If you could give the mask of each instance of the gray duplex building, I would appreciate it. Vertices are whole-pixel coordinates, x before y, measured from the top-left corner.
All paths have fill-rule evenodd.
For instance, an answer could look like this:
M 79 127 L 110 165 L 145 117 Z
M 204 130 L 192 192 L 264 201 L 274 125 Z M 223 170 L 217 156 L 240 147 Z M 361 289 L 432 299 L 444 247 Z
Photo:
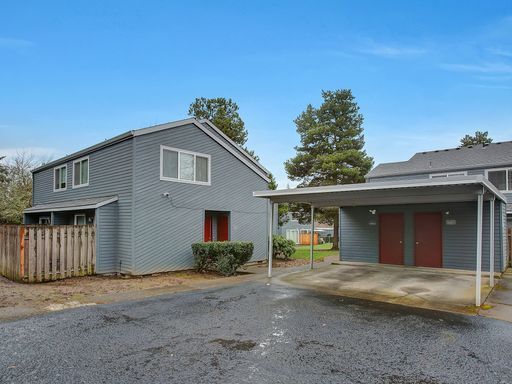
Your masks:
M 253 261 L 266 258 L 268 239 L 266 232 L 269 204 L 252 196 L 254 190 L 268 189 L 269 172 L 210 122 L 192 118 L 141 129 L 130 131 L 42 166 L 33 170 L 33 206 L 24 211 L 24 224 L 94 224 L 96 228 L 96 273 L 109 273 L 146 274 L 164 271 L 187 269 L 193 266 L 191 244 L 200 241 L 229 240 L 252 241 L 255 247 Z

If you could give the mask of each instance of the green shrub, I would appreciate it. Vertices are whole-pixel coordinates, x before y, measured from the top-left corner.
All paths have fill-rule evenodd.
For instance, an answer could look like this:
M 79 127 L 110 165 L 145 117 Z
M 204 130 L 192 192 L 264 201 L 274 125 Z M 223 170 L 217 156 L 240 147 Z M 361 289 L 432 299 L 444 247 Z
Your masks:
M 230 276 L 236 273 L 236 270 L 250 260 L 253 254 L 254 246 L 252 242 L 240 242 L 230 241 L 228 242 L 216 242 L 198 243 L 192 244 L 192 249 L 195 261 L 195 269 L 200 272 L 211 271 L 215 271 L 225 276 Z
M 287 240 L 285 237 L 278 235 L 273 235 L 273 257 L 280 258 L 289 259 L 295 251 L 295 242 L 291 240 Z

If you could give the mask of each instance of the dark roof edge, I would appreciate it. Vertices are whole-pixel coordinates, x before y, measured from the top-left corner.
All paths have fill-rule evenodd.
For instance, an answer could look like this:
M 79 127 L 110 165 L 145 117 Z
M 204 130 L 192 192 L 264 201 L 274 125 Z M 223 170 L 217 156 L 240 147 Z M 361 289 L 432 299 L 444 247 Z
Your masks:
M 102 142 L 65 156 L 42 165 L 32 170 L 31 172 L 34 173 L 48 169 L 58 165 L 65 162 L 78 158 L 82 157 L 88 154 L 104 148 L 118 143 L 129 139 L 133 138 L 133 131 L 129 131 Z

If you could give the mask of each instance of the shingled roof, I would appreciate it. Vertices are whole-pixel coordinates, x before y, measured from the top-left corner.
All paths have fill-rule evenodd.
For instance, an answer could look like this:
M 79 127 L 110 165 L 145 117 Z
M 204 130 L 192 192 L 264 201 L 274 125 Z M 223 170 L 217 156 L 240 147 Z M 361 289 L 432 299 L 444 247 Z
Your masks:
M 481 168 L 499 167 L 512 165 L 512 141 L 493 143 L 486 145 L 476 145 L 467 147 L 446 149 L 424 152 L 418 152 L 407 161 L 380 164 L 369 172 L 366 176 L 368 178 L 375 178 L 389 176 L 407 175 L 421 173 L 432 173 L 446 171 L 452 171 Z

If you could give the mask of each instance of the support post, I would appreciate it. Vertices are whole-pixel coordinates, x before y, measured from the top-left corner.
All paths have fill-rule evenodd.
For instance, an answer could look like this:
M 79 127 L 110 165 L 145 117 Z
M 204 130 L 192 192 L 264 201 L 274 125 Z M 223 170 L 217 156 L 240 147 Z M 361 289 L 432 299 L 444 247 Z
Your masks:
M 482 228 L 483 204 L 483 193 L 479 193 L 477 197 L 477 230 L 476 269 L 476 276 L 475 299 L 475 304 L 478 308 L 481 304 L 481 275 L 482 253 Z
M 269 198 L 268 209 L 268 278 L 272 278 L 272 266 L 273 246 L 273 205 Z
M 489 214 L 490 218 L 489 229 L 490 236 L 489 237 L 489 274 L 490 272 L 489 283 L 491 288 L 494 287 L 494 272 L 495 250 L 495 246 L 494 242 L 495 234 L 495 196 L 489 201 L 490 207 Z
M 313 269 L 314 265 L 314 231 L 315 227 L 314 224 L 315 220 L 314 215 L 314 207 L 315 206 L 311 205 L 311 227 L 310 246 L 310 269 Z

